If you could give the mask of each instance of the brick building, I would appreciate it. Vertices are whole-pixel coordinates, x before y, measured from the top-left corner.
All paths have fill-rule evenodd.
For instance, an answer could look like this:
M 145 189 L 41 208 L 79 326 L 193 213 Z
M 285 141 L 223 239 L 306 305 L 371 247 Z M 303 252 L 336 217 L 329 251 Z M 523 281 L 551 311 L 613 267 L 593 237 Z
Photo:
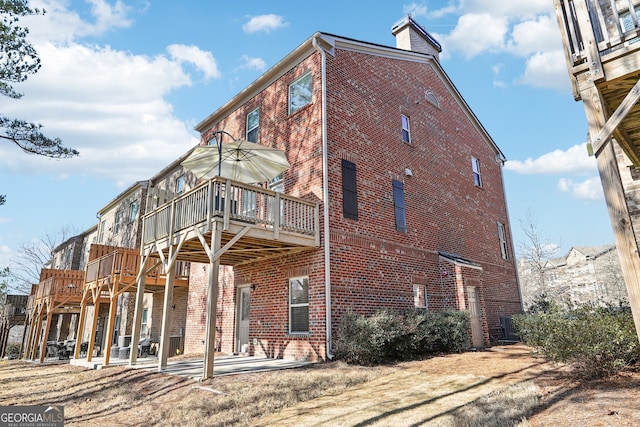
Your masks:
M 185 352 L 204 353 L 212 349 L 277 357 L 319 360 L 331 357 L 331 341 L 343 313 L 349 309 L 368 314 L 380 308 L 424 307 L 435 310 L 451 308 L 470 311 L 472 320 L 472 346 L 488 346 L 490 335 L 501 336 L 500 318 L 522 311 L 502 177 L 503 155 L 445 73 L 438 59 L 440 45 L 409 16 L 394 25 L 397 47 L 387 47 L 325 33 L 314 34 L 244 90 L 202 121 L 196 128 L 202 134 L 202 145 L 218 143 L 214 137 L 218 131 L 285 151 L 292 167 L 271 183 L 263 183 L 265 197 L 291 197 L 318 205 L 317 245 L 283 246 L 282 236 L 271 238 L 271 243 L 244 240 L 257 228 L 234 220 L 235 206 L 222 219 L 213 217 L 179 231 L 173 230 L 177 246 L 166 231 L 143 242 L 144 250 L 205 263 L 190 275 L 187 325 L 205 325 L 186 328 Z M 207 281 L 208 270 L 218 271 L 219 266 L 232 265 L 233 275 L 225 270 Z M 211 240 L 210 264 L 197 256 Z M 202 191 L 204 185 L 213 185 L 210 194 L 225 186 L 212 180 L 190 191 Z M 205 331 L 210 315 L 216 318 L 215 335 Z M 208 289 L 217 290 L 217 306 L 208 302 Z M 251 191 L 239 185 L 230 185 L 226 191 Z M 147 217 L 147 226 L 158 227 L 153 217 Z M 236 199 L 237 204 L 247 204 L 243 194 Z M 288 214 L 279 206 L 280 219 Z M 270 231 L 278 225 L 266 224 Z
M 627 294 L 617 251 L 616 246 L 612 244 L 600 246 L 580 246 L 572 247 L 565 256 L 546 260 L 539 269 L 534 262 L 523 259 L 518 261 L 518 269 L 524 307 L 528 308 L 543 294 L 552 300 L 564 305 L 571 304 L 583 304 L 589 302 L 601 304 L 617 304 L 628 299 Z

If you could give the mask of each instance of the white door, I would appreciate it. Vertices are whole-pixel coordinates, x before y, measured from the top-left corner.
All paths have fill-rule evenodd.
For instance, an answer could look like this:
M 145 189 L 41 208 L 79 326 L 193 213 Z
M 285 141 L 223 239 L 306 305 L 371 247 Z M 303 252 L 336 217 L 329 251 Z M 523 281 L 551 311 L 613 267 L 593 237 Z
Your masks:
M 473 347 L 480 348 L 484 348 L 484 337 L 482 325 L 481 309 L 476 287 L 470 286 L 467 289 L 467 293 L 470 317 L 471 335 L 472 333 L 471 341 Z
M 249 322 L 250 300 L 250 287 L 244 287 L 238 289 L 237 320 L 237 339 L 236 352 L 243 353 L 247 353 L 249 349 Z

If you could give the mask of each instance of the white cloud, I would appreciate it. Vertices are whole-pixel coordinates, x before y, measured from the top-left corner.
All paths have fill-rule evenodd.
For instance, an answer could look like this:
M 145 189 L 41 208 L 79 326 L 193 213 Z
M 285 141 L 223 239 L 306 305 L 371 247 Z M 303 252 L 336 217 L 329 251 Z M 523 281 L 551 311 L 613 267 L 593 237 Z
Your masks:
M 427 6 L 425 2 L 418 3 L 414 2 L 407 5 L 403 5 L 403 14 L 407 15 L 408 14 L 415 18 L 421 16 L 426 16 L 428 10 Z
M 446 44 L 447 49 L 452 49 L 462 52 L 465 57 L 471 58 L 487 51 L 499 51 L 503 49 L 508 29 L 508 21 L 504 18 L 484 13 L 482 14 L 467 14 L 460 17 L 454 30 L 448 35 L 444 36 L 443 42 Z
M 575 182 L 571 179 L 563 178 L 560 179 L 557 186 L 560 191 L 570 193 L 575 198 L 590 201 L 599 200 L 603 200 L 604 196 L 602 186 L 600 179 L 596 176 L 584 180 L 580 182 Z
M 26 17 L 21 20 L 30 28 L 29 39 L 33 44 L 46 41 L 67 43 L 77 37 L 101 35 L 113 29 L 129 27 L 133 22 L 127 15 L 130 8 L 120 1 L 110 4 L 103 0 L 87 0 L 91 5 L 91 15 L 95 22 L 88 22 L 80 17 L 77 12 L 67 10 L 68 2 L 63 0 L 34 0 L 29 2 L 29 7 L 47 10 L 45 15 Z
M 168 55 L 160 54 L 153 56 L 137 55 L 103 46 L 82 45 L 70 40 L 62 42 L 33 42 L 42 62 L 40 71 L 15 88 L 26 95 L 18 101 L 0 97 L 0 109 L 4 115 L 42 124 L 45 135 L 62 139 L 65 146 L 80 150 L 80 157 L 61 161 L 35 156 L 27 156 L 14 144 L 0 143 L 0 169 L 13 173 L 48 172 L 60 179 L 81 175 L 104 177 L 125 186 L 137 180 L 149 178 L 198 142 L 192 127 L 175 116 L 167 97 L 173 90 L 191 85 L 193 78 L 183 64 L 191 64 L 207 78 L 214 78 L 220 75 L 212 55 L 194 46 L 172 45 L 167 47 Z M 38 18 L 43 21 L 42 27 L 50 28 L 56 23 L 65 22 L 72 26 L 64 29 L 69 36 L 80 34 L 87 24 L 80 21 L 76 14 L 65 11 L 63 3 L 50 2 L 46 5 L 56 5 Z M 100 1 L 94 1 L 94 15 L 102 16 L 100 28 L 106 28 L 121 12 L 103 10 L 105 5 Z
M 248 69 L 260 71 L 264 71 L 267 67 L 266 62 L 261 58 L 257 58 L 251 57 L 247 55 L 242 55 L 240 59 L 242 62 L 241 69 Z
M 588 156 L 585 142 L 584 144 L 574 145 L 565 151 L 558 149 L 543 155 L 535 159 L 529 158 L 523 161 L 517 160 L 510 160 L 505 163 L 505 169 L 521 174 L 527 174 L 531 175 L 538 174 L 592 174 L 597 168 L 595 157 Z
M 535 53 L 546 51 L 551 49 L 562 50 L 562 45 L 556 19 L 548 15 L 542 15 L 529 20 L 517 23 L 512 28 L 506 48 L 506 50 L 516 55 L 525 57 Z
M 178 44 L 172 44 L 167 47 L 167 50 L 173 59 L 177 60 L 180 63 L 191 63 L 200 71 L 205 75 L 206 79 L 213 78 L 220 78 L 221 74 L 217 66 L 217 62 L 211 53 L 200 49 L 196 46 L 189 46 Z
M 262 15 L 251 17 L 248 22 L 243 25 L 243 29 L 246 33 L 265 32 L 269 32 L 272 30 L 288 26 L 288 22 L 285 21 L 283 17 L 278 15 L 272 14 L 268 14 L 266 15 Z

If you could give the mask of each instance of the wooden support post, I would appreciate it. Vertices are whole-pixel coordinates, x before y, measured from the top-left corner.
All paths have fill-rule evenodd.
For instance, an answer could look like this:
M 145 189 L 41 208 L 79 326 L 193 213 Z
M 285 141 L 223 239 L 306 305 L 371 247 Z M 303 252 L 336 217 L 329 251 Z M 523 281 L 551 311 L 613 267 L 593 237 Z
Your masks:
M 104 366 L 108 366 L 110 362 L 110 353 L 112 344 L 113 336 L 113 332 L 115 320 L 117 304 L 117 294 L 111 296 L 110 301 L 109 315 L 107 323 L 107 332 L 106 336 L 105 343 L 103 343 L 104 353 Z
M 140 271 L 137 280 L 137 285 L 135 305 L 132 332 L 129 366 L 133 366 L 137 363 L 138 349 L 137 343 L 139 342 L 142 322 L 142 317 L 144 301 L 144 295 L 147 270 L 146 269 L 146 263 L 147 257 L 141 255 Z
M 216 340 L 217 309 L 218 291 L 218 287 L 220 260 L 218 256 L 214 258 L 214 254 L 218 251 L 221 245 L 222 230 L 216 225 L 212 232 L 211 240 L 211 248 L 209 252 L 209 257 L 210 261 L 209 266 L 208 286 L 207 309 L 205 341 L 205 353 L 203 379 L 205 379 L 213 377 L 214 365 L 214 359 L 216 348 L 215 344 Z
M 53 314 L 51 310 L 47 310 L 46 324 L 44 330 L 44 334 L 42 335 L 42 339 L 39 360 L 42 364 L 44 361 L 46 354 L 48 338 L 52 318 Z
M 100 293 L 100 289 L 97 294 L 97 298 L 95 298 L 94 305 L 94 314 L 91 325 L 91 331 L 87 351 L 87 361 L 90 362 L 92 361 L 94 347 L 96 334 L 97 325 L 98 321 L 100 304 L 100 297 L 101 291 Z
M 32 343 L 30 351 L 30 359 L 35 361 L 35 357 L 39 342 L 39 337 L 41 336 L 42 322 L 43 321 L 41 307 L 39 307 L 37 317 L 36 316 L 37 321 L 36 321 L 34 334 L 32 339 Z
M 168 261 L 165 267 L 166 281 L 165 285 L 164 302 L 159 352 L 160 352 L 158 360 L 158 370 L 161 371 L 167 366 L 167 361 L 170 344 L 170 328 L 173 300 L 173 294 L 175 271 L 175 263 L 170 261 L 173 259 L 172 249 L 169 253 Z
M 80 312 L 79 316 L 78 325 L 76 333 L 76 342 L 74 350 L 74 359 L 79 359 L 80 357 L 82 341 L 82 337 L 84 332 L 84 327 L 86 319 L 86 306 L 87 308 L 86 302 L 87 292 L 83 292 L 83 296 L 81 302 Z
M 626 201 L 612 139 L 609 137 L 597 155 L 597 163 L 605 198 L 614 234 L 616 246 L 633 316 L 637 334 L 640 341 L 640 259 L 636 240 Z M 598 135 L 605 126 L 606 120 L 603 103 L 595 86 L 588 86 L 582 90 L 582 97 L 585 109 L 589 131 L 589 135 Z

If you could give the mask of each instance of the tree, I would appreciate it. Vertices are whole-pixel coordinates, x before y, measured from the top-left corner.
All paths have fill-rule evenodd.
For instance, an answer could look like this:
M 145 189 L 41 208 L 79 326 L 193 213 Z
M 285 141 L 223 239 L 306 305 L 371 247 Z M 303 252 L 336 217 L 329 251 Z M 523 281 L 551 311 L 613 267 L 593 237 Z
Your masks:
M 0 0 L 0 13 L 2 17 L 0 24 L 0 94 L 17 100 L 23 96 L 13 88 L 13 84 L 25 81 L 29 75 L 36 73 L 41 68 L 40 60 L 34 48 L 26 39 L 29 32 L 28 28 L 19 26 L 19 18 L 26 16 L 44 14 L 44 10 L 34 9 L 29 8 L 26 0 Z M 58 138 L 51 139 L 42 134 L 40 124 L 30 123 L 24 120 L 5 117 L 0 114 L 0 138 L 15 143 L 26 153 L 40 155 L 52 158 L 67 158 L 79 155 L 77 150 L 63 146 L 62 141 Z
M 558 245 L 549 242 L 542 236 L 537 221 L 529 208 L 524 217 L 520 219 L 520 225 L 526 237 L 526 241 L 521 243 L 519 258 L 519 273 L 524 302 L 533 301 L 535 297 L 547 298 L 551 296 L 547 287 L 546 268 L 546 262 L 558 252 Z
M 25 293 L 30 293 L 32 284 L 39 283 L 41 270 L 51 261 L 52 253 L 55 248 L 70 237 L 77 234 L 74 228 L 70 226 L 65 226 L 56 235 L 47 233 L 42 237 L 27 244 L 22 244 L 16 252 L 16 256 L 11 261 L 11 270 L 7 269 L 7 276 L 10 280 L 9 287 L 12 292 Z

